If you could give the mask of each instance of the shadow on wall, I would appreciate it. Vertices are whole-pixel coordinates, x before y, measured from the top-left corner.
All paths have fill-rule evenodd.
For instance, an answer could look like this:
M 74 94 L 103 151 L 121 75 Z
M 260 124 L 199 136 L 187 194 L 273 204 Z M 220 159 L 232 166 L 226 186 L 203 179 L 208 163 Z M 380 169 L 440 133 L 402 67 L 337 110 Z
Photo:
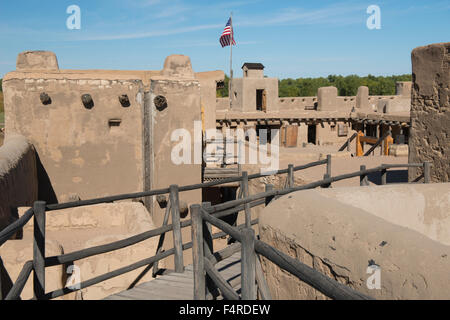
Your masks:
M 389 170 L 387 173 L 387 183 L 407 183 L 408 181 L 408 170 Z M 379 185 L 381 184 L 381 174 L 380 172 L 376 172 L 368 175 L 368 180 L 373 183 Z
M 38 198 L 39 200 L 47 202 L 47 204 L 54 204 L 58 203 L 57 197 L 54 190 L 49 177 L 46 170 L 43 165 L 37 152 L 36 153 L 36 165 L 37 169 L 38 187 Z

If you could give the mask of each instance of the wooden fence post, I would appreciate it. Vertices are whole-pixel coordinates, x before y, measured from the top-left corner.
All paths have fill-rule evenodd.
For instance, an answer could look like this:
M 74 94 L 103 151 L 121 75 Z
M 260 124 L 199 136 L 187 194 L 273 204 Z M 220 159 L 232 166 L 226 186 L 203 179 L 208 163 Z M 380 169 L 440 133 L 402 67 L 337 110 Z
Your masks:
M 168 224 L 171 207 L 170 197 L 169 200 L 166 205 L 166 208 L 162 226 L 167 226 Z M 157 249 L 155 255 L 157 255 L 161 253 L 163 249 L 164 240 L 165 240 L 166 233 L 164 233 L 160 235 L 158 242 Z M 159 261 L 157 261 L 153 264 L 152 277 L 155 279 L 159 270 Z
M 329 188 L 331 187 L 331 183 L 327 183 L 329 184 L 325 184 L 320 187 L 322 188 Z M 327 174 L 324 174 L 323 180 L 324 178 L 324 180 L 326 179 L 330 179 L 328 178 L 332 177 Z
M 242 179 L 241 188 L 243 192 L 243 198 L 245 198 L 249 196 L 249 185 L 248 174 L 246 171 L 242 172 Z M 244 204 L 245 214 L 245 224 L 247 228 L 251 227 L 251 211 L 249 202 Z
M 274 188 L 275 187 L 271 184 L 266 184 L 265 187 L 265 192 L 268 192 L 273 190 Z M 267 205 L 272 201 L 274 197 L 272 196 L 268 197 L 266 197 L 265 202 L 265 206 L 269 206 Z
M 175 273 L 183 273 L 184 271 L 183 253 L 182 244 L 182 239 L 180 222 L 179 199 L 179 189 L 177 185 L 170 185 L 170 198 L 172 218 L 173 234 L 173 238 L 175 254 L 174 256 L 175 268 Z
M 331 177 L 331 159 L 332 161 L 331 155 L 327 155 L 327 161 L 326 174 L 329 176 L 327 177 Z
M 255 282 L 256 278 L 255 271 L 255 253 L 254 249 L 255 239 L 255 233 L 253 229 L 249 228 L 242 229 L 241 257 L 241 284 L 242 300 L 256 300 L 256 289 Z
M 212 225 L 204 220 L 202 220 L 203 246 L 204 257 L 207 258 L 212 257 L 214 252 L 213 245 L 212 229 Z M 207 273 L 205 273 L 205 296 L 212 295 L 213 298 L 218 295 L 218 290 L 215 286 L 213 281 Z M 211 206 L 211 202 L 203 202 L 202 207 L 207 212 L 206 208 Z
M 293 188 L 294 186 L 294 168 L 293 164 L 289 164 L 288 167 L 288 188 Z
M 424 183 L 430 183 L 431 179 L 431 162 L 424 162 Z
M 369 184 L 367 174 L 364 174 L 360 175 L 360 186 L 368 186 Z M 360 171 L 364 171 L 366 170 L 366 166 L 365 165 L 361 165 L 360 167 Z
M 9 292 L 13 286 L 13 283 L 7 271 L 1 258 L 0 256 L 0 300 L 5 300 L 6 297 Z
M 34 230 L 33 253 L 33 267 L 34 271 L 33 280 L 34 298 L 38 299 L 45 295 L 45 234 L 46 214 L 45 210 L 46 206 L 46 202 L 40 201 L 36 201 L 33 206 L 34 214 Z
M 192 235 L 193 268 L 194 288 L 194 300 L 205 300 L 206 298 L 205 271 L 204 264 L 204 257 L 203 234 L 203 221 L 202 216 L 201 209 L 200 205 L 196 204 L 191 206 L 192 228 L 191 227 Z

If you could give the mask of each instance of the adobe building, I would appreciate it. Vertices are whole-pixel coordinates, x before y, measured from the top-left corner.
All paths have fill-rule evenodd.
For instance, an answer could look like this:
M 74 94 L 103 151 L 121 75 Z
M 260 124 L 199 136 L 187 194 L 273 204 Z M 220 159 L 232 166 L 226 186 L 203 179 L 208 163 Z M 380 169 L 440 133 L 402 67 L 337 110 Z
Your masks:
M 411 93 L 411 82 L 397 82 L 396 87 L 396 95 L 390 96 L 370 96 L 368 87 L 363 86 L 358 89 L 357 96 L 338 96 L 337 87 L 323 87 L 318 89 L 317 97 L 278 97 L 278 79 L 264 77 L 264 66 L 260 63 L 243 63 L 243 78 L 234 78 L 231 92 L 232 96 L 231 107 L 229 98 L 217 98 L 217 109 L 216 113 L 217 127 L 224 131 L 228 128 L 281 129 L 280 145 L 286 147 L 300 147 L 308 144 L 323 145 L 343 145 L 355 132 L 362 131 L 366 136 L 381 137 L 386 131 L 391 130 L 393 138 L 400 135 L 407 137 L 401 140 L 407 142 L 410 117 Z
M 244 112 L 261 111 L 265 112 L 272 111 L 276 111 L 278 107 L 278 78 L 268 78 L 264 76 L 264 66 L 260 63 L 245 63 L 242 67 L 243 73 L 243 78 L 235 78 L 232 82 L 232 101 L 231 110 Z
M 117 194 L 146 191 L 166 187 L 171 184 L 186 185 L 201 182 L 201 164 L 189 164 L 175 165 L 171 160 L 172 143 L 171 132 L 182 127 L 194 137 L 194 121 L 202 121 L 202 105 L 208 112 L 204 120 L 207 127 L 215 127 L 216 81 L 223 81 L 223 72 L 201 73 L 197 75 L 193 72 L 189 58 L 180 54 L 167 57 L 162 70 L 150 71 L 86 70 L 60 70 L 55 53 L 42 51 L 30 51 L 19 54 L 16 70 L 7 74 L 3 79 L 6 137 L 18 134 L 26 138 L 36 151 L 37 164 L 38 198 L 51 203 L 93 198 Z M 162 211 L 153 199 L 145 199 L 147 209 L 151 211 L 157 225 L 161 222 Z M 188 204 L 201 202 L 201 191 L 191 191 L 181 194 L 181 200 Z

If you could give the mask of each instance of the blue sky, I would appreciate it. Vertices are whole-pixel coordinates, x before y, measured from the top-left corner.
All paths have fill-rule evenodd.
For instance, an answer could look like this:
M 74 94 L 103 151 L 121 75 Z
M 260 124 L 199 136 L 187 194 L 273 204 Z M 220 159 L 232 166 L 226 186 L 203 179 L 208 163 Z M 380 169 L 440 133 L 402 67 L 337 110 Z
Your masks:
M 266 75 L 283 78 L 314 77 L 332 74 L 385 75 L 411 73 L 410 53 L 413 48 L 432 43 L 450 41 L 450 1 L 398 0 L 343 1 L 233 0 L 226 1 L 186 0 L 68 0 L 20 1 L 0 0 L 0 77 L 14 69 L 17 53 L 27 50 L 50 50 L 57 54 L 60 68 L 71 69 L 139 69 L 158 70 L 162 68 L 166 56 L 174 53 L 190 55 L 195 71 L 222 70 L 229 72 L 229 48 L 220 48 L 219 37 L 232 10 L 236 45 L 233 49 L 233 68 L 236 76 L 241 76 L 242 62 L 262 62 L 266 67 Z M 75 4 L 81 8 L 81 30 L 70 30 L 66 28 L 67 7 Z M 381 30 L 369 30 L 366 26 L 366 21 L 369 16 L 366 11 L 369 5 L 378 5 L 381 10 Z

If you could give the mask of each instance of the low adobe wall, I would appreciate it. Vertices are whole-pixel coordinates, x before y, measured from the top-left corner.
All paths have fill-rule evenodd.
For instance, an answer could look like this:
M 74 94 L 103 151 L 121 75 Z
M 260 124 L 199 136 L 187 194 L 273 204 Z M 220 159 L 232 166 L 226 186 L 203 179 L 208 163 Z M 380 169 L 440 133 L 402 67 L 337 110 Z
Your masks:
M 38 196 L 38 184 L 35 152 L 34 147 L 29 143 L 25 137 L 18 135 L 8 135 L 3 146 L 0 147 L 0 230 L 4 229 L 5 227 L 18 218 L 17 208 L 21 206 L 31 206 Z
M 140 202 L 125 202 L 107 203 L 48 212 L 46 224 L 46 257 L 72 252 L 118 241 L 156 228 L 147 210 Z M 74 262 L 77 271 L 74 283 L 85 281 L 150 257 L 155 255 L 158 241 L 158 237 L 153 237 L 137 244 L 107 253 L 93 256 Z M 57 300 L 98 300 L 127 289 L 135 280 L 137 284 L 153 280 L 151 270 L 145 273 L 146 266 L 99 283 L 81 290 L 81 292 L 73 293 L 57 298 Z M 0 247 L 0 255 L 13 282 L 15 282 L 25 262 L 33 258 L 33 219 L 23 228 L 23 239 L 10 241 Z M 69 275 L 67 269 L 71 263 L 46 268 L 46 293 L 66 286 L 66 282 Z M 33 298 L 33 276 L 29 276 L 21 296 L 24 300 Z M 19 214 L 23 214 L 28 208 L 19 208 Z M 165 263 L 161 262 L 158 266 L 165 268 Z
M 259 232 L 261 240 L 297 259 L 320 272 L 363 293 L 378 299 L 450 299 L 448 287 L 450 280 L 450 231 L 450 184 L 428 184 L 426 185 L 399 185 L 368 187 L 354 187 L 300 191 L 283 197 L 272 203 L 261 212 L 259 218 Z M 302 282 L 263 258 L 263 267 L 273 299 L 327 299 L 324 295 Z M 372 274 L 366 270 L 372 265 L 380 266 L 380 289 L 368 289 L 367 283 Z

